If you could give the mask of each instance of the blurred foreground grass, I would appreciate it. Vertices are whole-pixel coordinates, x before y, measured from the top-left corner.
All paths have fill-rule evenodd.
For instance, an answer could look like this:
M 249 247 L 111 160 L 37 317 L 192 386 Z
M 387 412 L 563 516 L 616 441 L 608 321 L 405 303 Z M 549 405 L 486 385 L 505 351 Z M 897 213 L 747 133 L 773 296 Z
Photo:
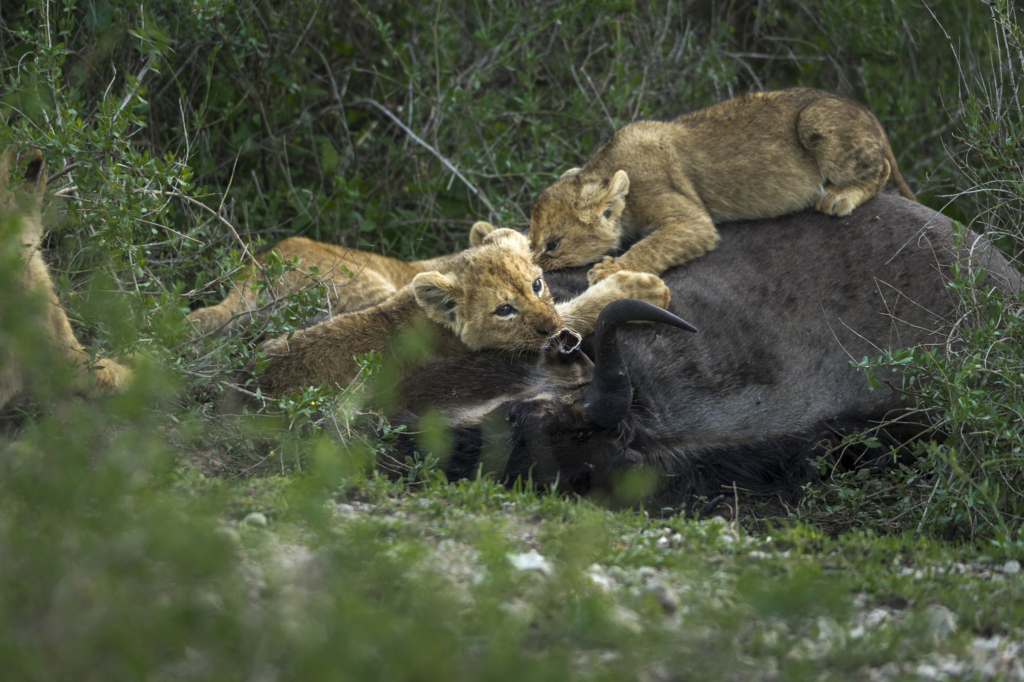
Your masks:
M 0 658 L 6 679 L 452 680 L 457 679 L 871 679 L 870 674 L 904 677 L 924 666 L 944 666 L 968 679 L 987 679 L 981 668 L 1013 673 L 1005 648 L 1024 645 L 1024 579 L 1008 556 L 925 538 L 854 531 L 833 539 L 812 527 L 788 522 L 756 533 L 720 519 L 700 522 L 633 511 L 613 512 L 580 500 L 504 488 L 484 479 L 449 485 L 432 476 L 411 489 L 372 475 L 340 472 L 336 462 L 348 455 L 336 442 L 316 441 L 306 473 L 247 478 L 211 478 L 179 462 L 165 444 L 168 421 L 115 419 L 119 409 L 69 401 L 53 414 L 30 424 L 0 460 Z

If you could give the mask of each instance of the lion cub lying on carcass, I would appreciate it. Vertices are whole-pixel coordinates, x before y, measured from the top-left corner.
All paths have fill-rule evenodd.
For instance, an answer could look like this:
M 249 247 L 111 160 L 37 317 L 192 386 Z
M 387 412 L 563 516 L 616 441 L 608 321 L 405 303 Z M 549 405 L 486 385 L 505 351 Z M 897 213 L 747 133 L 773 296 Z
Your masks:
M 46 175 L 41 152 L 37 149 L 29 151 L 24 183 L 14 195 L 7 189 L 18 158 L 16 151 L 12 148 L 6 150 L 0 158 L 0 221 L 6 222 L 11 219 L 19 220 L 17 245 L 21 267 L 19 272 L 22 290 L 26 297 L 38 297 L 45 305 L 37 320 L 49 342 L 49 349 L 79 373 L 71 387 L 75 391 L 91 395 L 123 389 L 132 377 L 129 369 L 109 359 L 102 360 L 98 366 L 90 368 L 84 348 L 75 337 L 65 313 L 55 295 L 48 268 L 40 252 L 42 236 L 41 205 L 46 187 Z M 0 339 L 0 409 L 25 388 L 24 360 L 9 339 Z
M 582 169 L 572 169 L 538 196 L 531 215 L 529 238 L 535 260 L 545 271 L 596 263 L 587 276 L 592 284 L 622 269 L 660 274 L 667 268 L 703 254 L 715 246 L 719 235 L 713 223 L 780 216 L 812 207 L 829 215 L 845 216 L 889 183 L 910 200 L 915 198 L 900 175 L 884 131 L 875 117 L 860 104 L 829 92 L 802 88 L 765 93 L 753 93 L 665 122 L 643 121 L 630 124 L 616 132 Z M 634 238 L 642 238 L 619 258 L 609 255 Z
M 354 356 L 376 350 L 390 354 L 403 333 L 418 327 L 431 335 L 431 351 L 418 361 L 406 361 L 401 368 L 405 373 L 438 359 L 485 349 L 538 353 L 562 327 L 564 319 L 572 322 L 573 330 L 584 335 L 592 332 L 602 308 L 615 299 L 638 298 L 666 308 L 671 296 L 659 277 L 644 273 L 620 272 L 567 303 L 555 305 L 538 266 L 532 263 L 527 238 L 511 229 L 496 229 L 480 240 L 480 245 L 434 262 L 434 271 L 421 273 L 386 301 L 368 309 L 342 314 L 286 337 L 279 337 L 264 344 L 261 350 L 273 360 L 255 380 L 263 396 L 278 397 L 310 385 L 347 385 L 359 371 Z M 236 394 L 226 398 L 225 411 L 236 411 L 242 401 Z

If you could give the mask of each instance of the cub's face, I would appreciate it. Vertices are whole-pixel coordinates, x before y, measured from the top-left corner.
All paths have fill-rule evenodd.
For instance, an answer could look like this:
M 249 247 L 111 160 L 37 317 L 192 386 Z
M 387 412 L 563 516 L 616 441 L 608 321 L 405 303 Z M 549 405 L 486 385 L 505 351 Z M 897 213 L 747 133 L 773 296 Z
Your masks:
M 618 248 L 622 238 L 621 221 L 629 188 L 629 179 L 625 171 L 617 171 L 613 177 L 601 179 L 585 175 L 577 168 L 564 173 L 556 183 L 542 192 L 536 201 L 531 214 L 529 235 L 530 247 L 534 261 L 546 271 L 595 263 Z
M 432 321 L 450 329 L 472 350 L 494 349 L 518 352 L 538 353 L 553 335 L 560 331 L 562 323 L 539 267 L 532 263 L 527 239 L 513 230 L 499 228 L 484 238 L 481 244 L 465 251 L 444 262 L 436 272 L 421 273 L 414 278 L 412 285 L 417 302 Z

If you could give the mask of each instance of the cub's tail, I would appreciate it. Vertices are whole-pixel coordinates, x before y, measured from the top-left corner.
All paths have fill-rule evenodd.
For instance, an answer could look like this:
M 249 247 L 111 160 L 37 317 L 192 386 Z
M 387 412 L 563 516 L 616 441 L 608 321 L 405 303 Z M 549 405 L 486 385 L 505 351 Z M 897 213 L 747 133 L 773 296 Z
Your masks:
M 889 179 L 886 185 L 896 189 L 900 194 L 906 198 L 916 202 L 916 197 L 904 180 L 899 170 L 890 146 L 886 139 L 885 148 L 885 152 L 886 158 L 890 165 L 891 170 Z

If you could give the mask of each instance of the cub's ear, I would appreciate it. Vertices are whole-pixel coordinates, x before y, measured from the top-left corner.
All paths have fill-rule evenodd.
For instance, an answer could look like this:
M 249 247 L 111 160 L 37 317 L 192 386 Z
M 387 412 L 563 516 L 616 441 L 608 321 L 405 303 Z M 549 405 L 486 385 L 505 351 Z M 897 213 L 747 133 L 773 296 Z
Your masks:
M 451 328 L 456 319 L 455 310 L 463 296 L 463 290 L 454 280 L 436 271 L 417 274 L 412 282 L 413 293 L 418 304 L 432 321 Z
M 478 221 L 471 227 L 469 239 L 471 246 L 479 246 L 487 236 L 494 232 L 497 228 L 490 223 L 485 221 Z
M 570 168 L 561 175 L 559 179 L 563 179 L 573 177 L 577 175 L 581 172 L 582 168 Z
M 28 153 L 19 155 L 15 147 L 8 147 L 0 157 L 0 203 L 7 203 L 12 196 L 8 190 L 8 186 L 11 182 L 13 171 L 23 165 L 25 169 L 24 178 L 18 190 L 31 200 L 38 201 L 42 199 L 46 188 L 46 175 L 41 151 L 36 148 L 31 149 Z
M 611 179 L 589 182 L 582 188 L 581 197 L 585 205 L 591 206 L 624 200 L 629 190 L 629 181 L 628 174 L 622 170 L 618 170 Z
M 608 200 L 624 200 L 629 191 L 629 180 L 628 175 L 624 170 L 619 170 L 614 175 L 609 184 L 609 190 L 610 194 Z
M 16 158 L 16 150 L 12 147 L 8 147 L 0 157 L 0 203 L 5 203 L 9 200 L 11 195 L 8 190 L 8 186 L 11 182 L 11 172 L 15 164 Z
M 38 148 L 32 148 L 22 161 L 27 163 L 24 181 L 21 188 L 27 193 L 41 199 L 45 192 L 47 180 L 42 153 Z
M 524 249 L 529 250 L 529 242 L 526 236 L 515 230 L 508 228 L 498 228 L 493 231 L 480 242 L 483 244 L 491 244 L 504 243 L 509 246 L 518 247 Z

